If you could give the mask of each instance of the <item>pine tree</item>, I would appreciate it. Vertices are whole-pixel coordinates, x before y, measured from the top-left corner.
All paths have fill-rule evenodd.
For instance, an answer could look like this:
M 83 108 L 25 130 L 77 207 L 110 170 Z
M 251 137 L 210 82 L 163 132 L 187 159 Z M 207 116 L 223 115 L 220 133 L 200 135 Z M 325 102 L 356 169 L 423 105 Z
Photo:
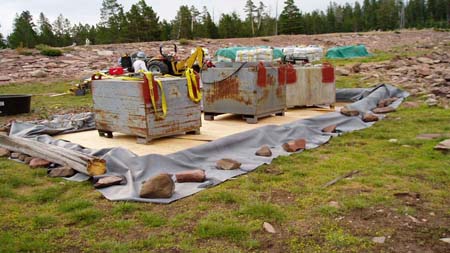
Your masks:
M 357 0 L 354 5 L 353 14 L 353 31 L 356 32 L 362 31 L 364 28 L 364 24 L 362 11 L 360 3 Z
M 56 39 L 56 46 L 67 46 L 72 44 L 71 31 L 71 26 L 70 21 L 61 14 L 60 14 L 54 22 L 52 26 L 54 35 L 55 35 Z
M 161 33 L 159 26 L 158 27 L 159 18 L 152 8 L 152 7 L 148 6 L 144 0 L 140 0 L 138 3 L 140 14 L 142 17 L 142 23 L 140 27 L 140 32 L 144 41 L 154 41 L 159 39 L 160 37 L 160 31 Z
M 172 37 L 178 39 L 192 39 L 193 35 L 190 28 L 191 26 L 192 18 L 191 13 L 188 6 L 184 5 L 181 5 L 179 9 L 176 17 L 172 22 L 173 28 L 172 33 Z
M 52 46 L 56 46 L 56 38 L 53 32 L 52 27 L 49 20 L 45 17 L 44 13 L 41 12 L 38 19 L 39 31 L 38 37 L 39 43 L 40 43 Z
M 205 5 L 203 8 L 201 20 L 202 26 L 202 30 L 201 37 L 208 38 L 218 38 L 219 36 L 218 32 L 218 28 L 215 23 L 214 23 L 210 14 Z
M 301 18 L 299 8 L 295 5 L 294 0 L 287 0 L 284 2 L 285 6 L 279 18 L 279 33 L 284 34 L 297 34 L 301 32 L 302 30 Z
M 230 13 L 232 14 L 222 14 L 220 19 L 219 22 L 219 34 L 221 38 L 233 38 L 240 37 L 243 35 L 242 30 L 242 22 L 237 13 L 235 12 Z
M 38 42 L 36 33 L 34 29 L 35 25 L 32 21 L 32 17 L 29 11 L 23 11 L 20 15 L 16 15 L 14 22 L 13 28 L 13 32 L 8 36 L 8 43 L 10 47 L 15 48 L 22 46 L 31 48 L 35 46 Z
M 2 33 L 0 33 L 0 49 L 6 48 L 7 46 Z M 1 24 L 0 27 L 1 29 Z
M 254 18 L 254 14 L 256 10 L 256 6 L 254 4 L 252 0 L 247 0 L 244 10 L 246 13 L 246 22 L 248 22 L 250 26 L 251 30 L 251 35 L 253 36 L 255 35 Z
M 160 36 L 160 40 L 165 41 L 170 40 L 171 38 L 172 24 L 168 22 L 165 20 L 163 20 L 159 25 L 161 32 Z

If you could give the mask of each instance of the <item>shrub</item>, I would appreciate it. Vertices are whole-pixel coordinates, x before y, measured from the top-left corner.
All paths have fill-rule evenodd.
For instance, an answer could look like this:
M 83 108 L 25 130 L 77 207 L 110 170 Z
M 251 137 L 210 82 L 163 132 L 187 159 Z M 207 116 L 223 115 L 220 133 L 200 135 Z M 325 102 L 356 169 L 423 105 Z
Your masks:
M 41 50 L 40 49 L 40 53 L 43 55 L 50 56 L 50 57 L 61 56 L 63 54 L 61 50 L 60 49 L 52 48 L 45 48 Z
M 185 39 L 180 39 L 179 41 L 180 45 L 189 45 L 190 44 L 189 40 Z
M 30 49 L 22 47 L 18 47 L 17 46 L 16 51 L 18 54 L 28 56 L 33 54 L 33 53 Z

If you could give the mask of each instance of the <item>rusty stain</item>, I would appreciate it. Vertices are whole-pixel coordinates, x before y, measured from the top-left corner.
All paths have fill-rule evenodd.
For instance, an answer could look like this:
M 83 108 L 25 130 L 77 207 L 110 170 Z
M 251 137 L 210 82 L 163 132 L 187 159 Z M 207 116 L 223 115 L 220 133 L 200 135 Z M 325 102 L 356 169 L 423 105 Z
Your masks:
M 251 104 L 251 98 L 243 98 L 242 93 L 239 89 L 240 85 L 240 81 L 238 77 L 230 77 L 223 81 L 212 84 L 212 88 L 207 91 L 205 95 L 205 100 L 209 103 L 214 103 L 215 101 L 219 101 L 225 99 L 230 99 L 249 105 Z

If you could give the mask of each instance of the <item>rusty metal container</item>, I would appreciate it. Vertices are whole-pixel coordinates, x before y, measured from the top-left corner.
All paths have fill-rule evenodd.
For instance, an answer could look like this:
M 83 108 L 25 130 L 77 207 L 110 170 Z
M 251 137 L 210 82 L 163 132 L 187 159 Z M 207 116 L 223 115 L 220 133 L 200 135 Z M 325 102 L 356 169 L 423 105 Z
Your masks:
M 295 83 L 287 84 L 286 90 L 287 94 L 286 98 L 287 108 L 297 107 L 321 105 L 327 105 L 334 107 L 336 100 L 336 87 L 334 77 L 334 68 L 331 69 L 333 76 L 332 80 L 329 78 L 324 78 L 324 68 L 320 65 L 316 66 L 297 66 L 295 67 L 297 79 Z
M 112 138 L 112 132 L 117 132 L 129 135 L 137 136 L 137 142 L 145 144 L 150 142 L 152 139 L 186 133 L 199 134 L 201 125 L 201 112 L 200 103 L 196 103 L 190 100 L 187 89 L 187 82 L 186 78 L 180 78 L 161 78 L 161 80 L 167 103 L 167 114 L 165 118 L 161 119 L 155 116 L 155 112 L 149 100 L 148 91 L 145 87 L 143 82 L 137 81 L 126 81 L 114 79 L 100 80 L 96 80 L 92 82 L 92 90 L 94 106 L 96 126 L 101 136 Z M 159 98 L 157 104 L 157 113 L 162 114 L 161 99 L 161 93 L 159 93 Z
M 278 83 L 278 67 L 271 64 L 273 63 L 253 63 L 224 62 L 217 63 L 215 68 L 210 68 L 202 72 L 203 92 L 203 108 L 205 120 L 214 120 L 214 116 L 227 113 L 242 115 L 243 118 L 249 123 L 257 123 L 259 118 L 272 115 L 283 116 L 286 108 L 286 86 Z M 261 70 L 259 64 L 263 64 L 264 73 L 263 77 L 264 81 L 261 83 Z

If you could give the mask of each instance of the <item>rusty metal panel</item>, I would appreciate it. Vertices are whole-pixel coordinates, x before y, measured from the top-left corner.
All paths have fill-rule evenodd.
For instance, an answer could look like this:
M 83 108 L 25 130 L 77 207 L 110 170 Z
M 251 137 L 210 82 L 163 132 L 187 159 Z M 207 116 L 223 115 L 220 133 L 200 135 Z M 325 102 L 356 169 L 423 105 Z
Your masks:
M 266 65 L 266 84 L 261 86 L 257 85 L 258 78 L 257 63 L 247 63 L 242 67 L 242 63 L 222 63 L 216 67 L 203 71 L 202 76 L 204 96 L 203 107 L 204 112 L 214 114 L 228 113 L 255 116 L 256 117 L 263 116 L 284 111 L 286 106 L 286 86 L 278 84 L 278 68 L 269 64 Z
M 297 78 L 296 83 L 288 84 L 286 88 L 287 95 L 286 96 L 286 101 L 287 107 L 303 106 L 324 105 L 333 105 L 336 100 L 336 88 L 335 83 L 322 83 L 322 68 L 319 66 L 311 66 L 309 67 L 295 67 Z
M 201 126 L 201 112 L 200 103 L 195 103 L 188 98 L 187 91 L 187 82 L 185 78 L 161 78 L 162 83 L 168 107 L 167 114 L 164 119 L 155 119 L 153 107 L 145 103 L 142 82 L 136 81 L 110 80 L 97 80 L 92 82 L 93 90 L 94 110 L 96 114 L 96 125 L 98 130 L 104 132 L 118 132 L 143 138 L 145 143 L 156 138 L 188 132 L 198 132 Z M 161 98 L 160 97 L 157 108 L 161 108 Z M 161 109 L 157 109 L 161 115 L 162 113 Z M 158 96 L 161 97 L 160 91 Z

